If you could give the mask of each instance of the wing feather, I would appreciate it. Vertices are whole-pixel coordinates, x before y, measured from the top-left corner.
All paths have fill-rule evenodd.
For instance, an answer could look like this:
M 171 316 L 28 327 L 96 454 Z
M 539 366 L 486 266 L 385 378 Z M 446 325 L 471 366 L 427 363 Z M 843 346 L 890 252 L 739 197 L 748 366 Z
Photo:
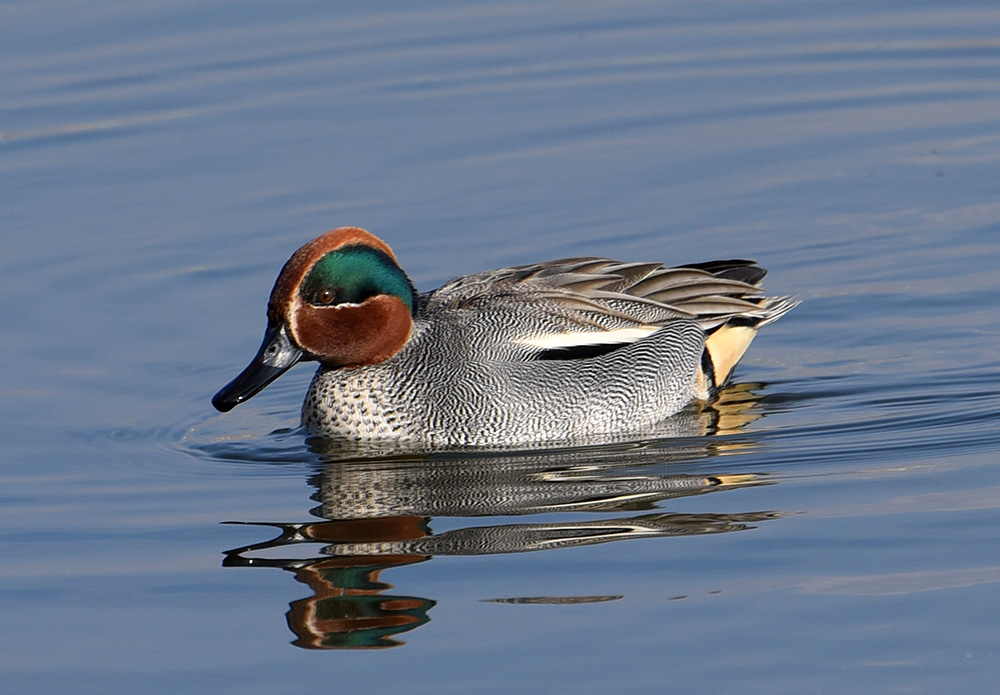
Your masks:
M 778 318 L 798 303 L 791 297 L 765 297 L 758 284 L 767 272 L 749 260 L 720 261 L 669 268 L 657 263 L 625 263 L 605 258 L 578 257 L 507 268 L 457 278 L 425 296 L 424 312 L 461 312 L 461 324 L 478 333 L 485 348 L 493 352 L 501 345 L 512 358 L 529 359 L 546 350 L 635 342 L 673 321 L 697 321 L 708 334 L 736 319 L 739 325 L 755 328 Z

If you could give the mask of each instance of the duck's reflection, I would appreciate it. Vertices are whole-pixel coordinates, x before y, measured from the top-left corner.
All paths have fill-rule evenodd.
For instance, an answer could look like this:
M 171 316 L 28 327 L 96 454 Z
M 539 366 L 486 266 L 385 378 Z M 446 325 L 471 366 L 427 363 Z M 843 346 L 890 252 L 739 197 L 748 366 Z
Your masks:
M 396 637 L 427 622 L 434 600 L 390 593 L 393 587 L 379 580 L 384 569 L 426 561 L 434 557 L 528 552 L 632 539 L 724 533 L 748 529 L 779 514 L 769 511 L 705 514 L 652 512 L 662 501 L 763 484 L 760 475 L 685 473 L 678 469 L 703 468 L 706 457 L 753 446 L 747 440 L 705 437 L 719 430 L 720 412 L 706 413 L 690 413 L 673 424 L 674 438 L 638 444 L 493 455 L 454 454 L 390 459 L 330 460 L 309 482 L 317 489 L 311 498 L 320 504 L 311 510 L 320 522 L 257 524 L 278 529 L 278 536 L 270 540 L 226 551 L 225 566 L 279 567 L 294 572 L 297 580 L 311 587 L 312 596 L 293 602 L 287 616 L 297 646 L 308 648 L 377 648 L 401 645 Z M 508 602 L 543 603 L 578 603 L 619 599 L 615 596 L 556 596 L 491 599 Z M 433 517 L 479 518 L 486 523 L 471 523 L 436 534 L 429 528 Z M 489 517 L 507 517 L 546 514 L 545 521 L 529 523 L 490 523 Z M 611 517 L 582 520 L 565 518 L 575 512 L 603 512 Z M 275 557 L 275 552 L 289 553 L 294 547 L 297 557 Z M 747 422 L 747 413 L 737 413 L 736 423 Z M 678 439 L 676 427 L 688 428 Z

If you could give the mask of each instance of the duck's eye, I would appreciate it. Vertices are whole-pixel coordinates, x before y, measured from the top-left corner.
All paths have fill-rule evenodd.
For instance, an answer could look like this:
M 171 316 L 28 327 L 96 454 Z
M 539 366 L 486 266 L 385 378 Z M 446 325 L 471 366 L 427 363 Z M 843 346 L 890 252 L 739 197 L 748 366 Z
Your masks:
M 333 304 L 336 298 L 336 292 L 331 288 L 327 287 L 320 290 L 317 294 L 315 303 L 318 305 L 323 305 L 325 306 Z

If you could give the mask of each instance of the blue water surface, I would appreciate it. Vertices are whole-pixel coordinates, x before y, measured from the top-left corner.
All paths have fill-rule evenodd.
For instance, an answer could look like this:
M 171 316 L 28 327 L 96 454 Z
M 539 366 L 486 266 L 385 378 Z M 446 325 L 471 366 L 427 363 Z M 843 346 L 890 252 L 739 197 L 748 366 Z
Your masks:
M 369 3 L 6 2 L 0 13 L 0 531 L 0 670 L 11 693 L 328 692 L 493 692 L 993 693 L 1000 679 L 997 538 L 1000 534 L 1000 311 L 1000 14 L 992 3 L 435 2 L 376 7 Z M 362 225 L 386 240 L 421 290 L 463 273 L 563 256 L 590 255 L 681 263 L 749 256 L 769 269 L 768 292 L 799 295 L 803 304 L 759 334 L 718 405 L 689 415 L 669 436 L 577 449 L 360 458 L 326 450 L 298 428 L 299 407 L 312 371 L 303 364 L 230 414 L 212 411 L 209 398 L 244 366 L 260 342 L 270 284 L 291 252 L 318 233 L 342 225 Z

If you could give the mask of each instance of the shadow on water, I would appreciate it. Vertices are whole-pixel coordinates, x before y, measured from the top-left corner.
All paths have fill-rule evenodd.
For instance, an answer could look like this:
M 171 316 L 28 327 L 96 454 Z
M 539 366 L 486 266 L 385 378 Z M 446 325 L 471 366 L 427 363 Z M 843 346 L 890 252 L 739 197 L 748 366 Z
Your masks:
M 755 447 L 754 442 L 738 431 L 757 417 L 757 397 L 747 384 L 729 388 L 712 407 L 685 413 L 665 424 L 664 436 L 648 441 L 554 450 L 482 453 L 458 452 L 388 458 L 345 458 L 343 449 L 330 442 L 310 441 L 311 449 L 324 460 L 311 478 L 314 522 L 227 522 L 278 529 L 276 538 L 225 551 L 224 567 L 277 567 L 291 572 L 314 593 L 292 603 L 286 617 L 297 646 L 310 649 L 381 648 L 401 645 L 399 635 L 427 623 L 436 600 L 397 593 L 379 577 L 384 570 L 428 561 L 437 556 L 467 556 L 531 552 L 627 540 L 725 533 L 753 529 L 757 523 L 781 516 L 772 510 L 728 513 L 673 513 L 658 510 L 665 501 L 768 483 L 758 474 L 715 474 L 678 472 L 679 466 Z M 545 521 L 522 523 L 474 523 L 435 534 L 430 527 L 434 518 L 512 517 L 549 514 Z M 485 599 L 498 602 L 571 604 L 616 600 L 619 596 L 534 596 Z M 563 515 L 599 511 L 610 518 L 566 521 Z

